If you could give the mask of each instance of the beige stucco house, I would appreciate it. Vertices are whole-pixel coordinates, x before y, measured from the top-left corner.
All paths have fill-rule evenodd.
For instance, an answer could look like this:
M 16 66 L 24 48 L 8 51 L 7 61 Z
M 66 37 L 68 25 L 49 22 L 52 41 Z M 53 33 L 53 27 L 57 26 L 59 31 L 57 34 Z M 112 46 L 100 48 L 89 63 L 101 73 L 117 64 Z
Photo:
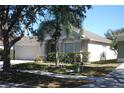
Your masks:
M 124 50 L 123 52 L 124 48 L 124 34 L 121 34 L 117 36 L 118 44 L 118 56 L 117 59 L 118 57 L 118 62 L 124 62 Z
M 109 45 L 111 41 L 107 39 L 97 35 L 94 33 L 88 31 L 84 31 L 82 35 L 82 33 L 81 30 L 77 29 L 75 29 L 70 35 L 67 39 L 66 34 L 64 31 L 62 31 L 61 36 L 59 40 L 59 52 L 79 52 L 86 51 L 90 52 L 89 59 L 89 61 L 98 61 L 100 60 L 102 55 L 104 54 L 107 60 L 108 59 L 115 59 L 116 57 L 116 55 L 114 51 L 110 49 L 110 47 Z M 16 43 L 14 47 L 15 49 L 15 59 L 28 59 L 32 60 L 36 58 L 36 56 L 40 56 L 39 55 L 46 57 L 48 52 L 54 52 L 55 48 L 54 43 L 49 39 L 51 39 L 50 36 L 46 35 L 45 41 L 41 43 L 37 41 L 37 38 L 35 37 L 26 37 L 22 38 L 19 42 Z

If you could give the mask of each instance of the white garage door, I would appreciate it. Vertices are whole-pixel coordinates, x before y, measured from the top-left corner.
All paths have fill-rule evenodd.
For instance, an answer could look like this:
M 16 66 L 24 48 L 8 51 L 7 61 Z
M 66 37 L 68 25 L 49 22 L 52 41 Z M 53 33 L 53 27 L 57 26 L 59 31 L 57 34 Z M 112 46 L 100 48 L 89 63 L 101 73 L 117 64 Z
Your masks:
M 15 47 L 15 59 L 19 60 L 24 59 L 29 60 L 33 60 L 37 57 L 36 56 L 40 55 L 40 48 L 37 46 L 38 47 L 34 46 L 19 46 Z

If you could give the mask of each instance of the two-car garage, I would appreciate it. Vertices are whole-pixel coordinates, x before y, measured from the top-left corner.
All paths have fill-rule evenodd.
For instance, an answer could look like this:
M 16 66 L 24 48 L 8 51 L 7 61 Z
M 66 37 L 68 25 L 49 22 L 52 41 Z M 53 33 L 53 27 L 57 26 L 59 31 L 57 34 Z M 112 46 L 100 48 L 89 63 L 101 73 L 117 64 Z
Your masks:
M 33 60 L 38 56 L 43 56 L 45 55 L 41 53 L 44 53 L 44 48 L 43 50 L 44 46 L 42 47 L 41 47 L 39 42 L 36 41 L 36 39 L 22 38 L 23 39 L 16 43 L 16 45 L 14 46 L 15 54 L 15 59 L 18 60 Z
M 36 58 L 37 55 L 38 57 L 38 52 L 40 52 L 40 48 L 39 50 L 38 47 L 34 46 L 18 46 L 16 47 L 15 48 L 15 59 L 20 60 L 28 60 L 26 59 L 31 60 L 32 60 Z

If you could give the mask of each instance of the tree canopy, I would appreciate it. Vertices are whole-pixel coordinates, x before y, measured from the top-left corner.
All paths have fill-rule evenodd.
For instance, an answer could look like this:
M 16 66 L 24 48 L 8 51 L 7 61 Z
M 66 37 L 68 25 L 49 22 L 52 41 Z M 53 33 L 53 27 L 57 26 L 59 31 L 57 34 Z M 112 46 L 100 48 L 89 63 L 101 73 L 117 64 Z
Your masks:
M 85 5 L 79 6 L 75 6 L 67 5 L 65 6 L 50 6 L 48 10 L 49 15 L 51 15 L 51 18 L 48 18 L 52 20 L 48 20 L 41 23 L 38 30 L 37 31 L 35 35 L 37 35 L 40 42 L 41 41 L 43 40 L 45 36 L 43 35 L 48 34 L 49 34 L 54 41 L 56 48 L 55 46 L 56 54 L 56 67 L 59 62 L 58 53 L 59 52 L 58 41 L 61 35 L 61 31 L 65 31 L 68 37 L 70 35 L 68 34 L 72 31 L 72 27 L 82 28 L 80 27 L 82 27 L 82 23 L 86 16 L 86 11 L 92 7 L 90 6 Z
M 85 16 L 86 11 L 92 6 L 74 6 L 70 5 L 66 6 L 54 6 L 50 5 L 46 6 L 28 5 L 21 5 L 23 6 L 17 5 L 3 5 L 5 6 L 0 6 L 0 40 L 4 41 L 3 42 L 4 47 L 3 60 L 4 61 L 3 68 L 4 71 L 9 71 L 10 69 L 10 48 L 18 41 L 24 36 L 25 32 L 30 32 L 32 33 L 36 30 L 33 29 L 35 28 L 34 26 L 37 22 L 38 24 L 41 22 L 46 20 L 47 21 L 55 20 L 55 24 L 63 24 L 63 27 L 64 25 L 67 30 L 70 24 L 75 26 L 80 27 L 83 19 L 86 15 Z M 58 32 L 59 26 L 59 25 L 55 25 Z
M 51 36 L 54 34 L 56 27 L 58 30 L 59 31 L 65 30 L 67 34 L 68 37 L 69 34 L 71 30 L 72 32 L 72 27 L 82 28 L 82 23 L 85 18 L 86 18 L 86 14 L 87 10 L 91 8 L 91 6 L 89 5 L 84 5 L 80 6 L 76 5 L 74 6 L 70 5 L 66 5 L 64 6 L 50 6 L 48 11 L 49 15 L 52 15 L 50 16 L 49 16 L 48 20 L 44 20 L 39 26 L 38 31 L 37 29 L 37 33 L 35 33 L 38 37 L 38 39 L 42 41 L 44 38 L 44 34 L 46 34 L 46 33 L 51 35 Z M 52 20 L 49 20 L 50 19 Z
M 20 6 L 16 5 L 3 5 L 5 6 L 0 6 L 0 40 L 4 41 L 3 42 L 4 49 L 3 58 L 4 63 L 3 66 L 3 70 L 5 71 L 9 71 L 10 67 L 10 48 L 18 41 L 23 37 L 25 32 L 33 32 L 33 24 L 34 24 L 38 21 L 36 20 L 40 20 L 39 17 L 40 16 L 44 17 L 45 16 L 45 12 L 48 7 L 49 6 L 37 6 L 31 5 L 27 6 L 26 4 L 26 6 L 24 5 Z
M 111 49 L 116 50 L 117 50 L 117 43 L 118 45 L 117 39 L 117 35 L 122 34 L 120 33 L 124 33 L 124 28 L 119 29 L 113 30 L 109 29 L 105 34 L 106 38 L 112 40 L 111 47 Z

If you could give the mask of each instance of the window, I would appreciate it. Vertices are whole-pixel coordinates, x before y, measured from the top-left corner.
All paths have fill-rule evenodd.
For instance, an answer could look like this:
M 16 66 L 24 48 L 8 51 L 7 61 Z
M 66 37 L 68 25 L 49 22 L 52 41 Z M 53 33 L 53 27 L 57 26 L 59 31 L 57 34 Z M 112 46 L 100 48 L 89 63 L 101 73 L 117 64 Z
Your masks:
M 74 52 L 74 44 L 72 43 L 65 43 L 64 46 L 64 52 Z
M 80 43 L 75 43 L 75 52 L 80 52 Z
M 80 43 L 64 43 L 64 52 L 80 52 Z

